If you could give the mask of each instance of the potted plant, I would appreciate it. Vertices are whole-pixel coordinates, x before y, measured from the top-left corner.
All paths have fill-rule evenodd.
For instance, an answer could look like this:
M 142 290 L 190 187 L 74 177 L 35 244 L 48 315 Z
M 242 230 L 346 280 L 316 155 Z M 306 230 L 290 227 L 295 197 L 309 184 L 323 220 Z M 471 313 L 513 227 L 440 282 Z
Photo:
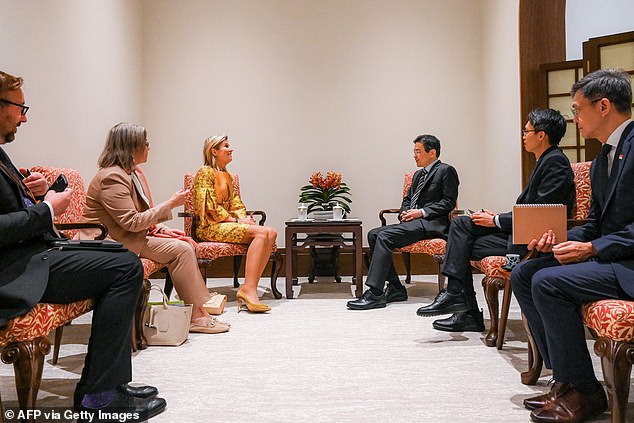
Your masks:
M 299 201 L 308 206 L 308 213 L 314 212 L 327 211 L 331 212 L 334 206 L 338 204 L 343 208 L 346 214 L 350 214 L 350 207 L 351 199 L 349 195 L 350 190 L 345 183 L 341 181 L 341 174 L 334 172 L 327 172 L 325 179 L 320 172 L 314 172 L 309 179 L 310 184 L 303 186 L 300 190 Z

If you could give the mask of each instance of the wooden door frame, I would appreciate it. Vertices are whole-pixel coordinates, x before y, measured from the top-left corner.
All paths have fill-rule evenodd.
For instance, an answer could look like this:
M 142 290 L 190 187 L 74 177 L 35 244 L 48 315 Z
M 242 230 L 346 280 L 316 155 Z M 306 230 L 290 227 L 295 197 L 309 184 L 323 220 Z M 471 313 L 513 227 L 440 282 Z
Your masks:
M 566 56 L 565 33 L 565 18 L 566 0 L 519 0 L 519 52 L 520 74 L 520 120 L 517 133 L 520 134 L 529 112 L 540 105 L 542 101 L 539 97 L 540 71 L 540 64 L 565 61 Z M 521 136 L 518 136 L 518 144 L 522 157 L 522 188 L 526 183 L 535 163 L 534 156 L 523 149 Z

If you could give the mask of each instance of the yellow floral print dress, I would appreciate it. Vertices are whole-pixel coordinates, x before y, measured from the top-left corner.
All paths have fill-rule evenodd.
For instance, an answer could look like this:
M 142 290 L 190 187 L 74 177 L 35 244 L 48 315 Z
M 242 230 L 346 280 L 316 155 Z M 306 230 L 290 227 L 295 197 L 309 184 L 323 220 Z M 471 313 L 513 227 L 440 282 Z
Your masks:
M 197 173 L 194 180 L 194 207 L 197 223 L 195 231 L 196 237 L 202 241 L 214 241 L 234 243 L 241 243 L 248 228 L 248 224 L 223 221 L 229 217 L 238 219 L 246 217 L 246 208 L 239 196 L 235 191 L 231 174 L 225 171 L 219 171 L 209 166 L 203 166 Z

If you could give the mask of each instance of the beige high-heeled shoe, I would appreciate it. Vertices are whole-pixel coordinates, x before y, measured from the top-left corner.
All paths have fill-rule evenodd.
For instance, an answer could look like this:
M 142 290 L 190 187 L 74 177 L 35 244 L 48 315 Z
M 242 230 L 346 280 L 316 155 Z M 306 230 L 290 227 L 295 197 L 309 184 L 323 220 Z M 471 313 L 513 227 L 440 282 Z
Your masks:
M 245 309 L 252 313 L 262 313 L 270 311 L 271 309 L 269 306 L 263 303 L 253 303 L 245 296 L 241 290 L 238 290 L 236 296 L 238 307 L 238 313 L 244 309 Z

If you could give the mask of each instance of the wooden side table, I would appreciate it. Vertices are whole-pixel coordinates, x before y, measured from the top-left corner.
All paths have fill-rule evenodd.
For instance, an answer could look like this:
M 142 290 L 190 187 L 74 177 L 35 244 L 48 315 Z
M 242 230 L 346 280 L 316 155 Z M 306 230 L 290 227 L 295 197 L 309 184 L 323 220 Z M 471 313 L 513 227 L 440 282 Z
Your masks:
M 286 295 L 288 299 L 293 299 L 293 282 L 297 280 L 296 273 L 297 251 L 317 245 L 328 247 L 339 247 L 340 251 L 354 251 L 353 261 L 354 271 L 352 282 L 356 285 L 355 296 L 360 297 L 363 291 L 362 244 L 362 224 L 360 220 L 347 219 L 342 221 L 322 220 L 310 220 L 304 221 L 292 220 L 285 222 L 286 272 Z M 320 237 L 309 237 L 310 234 L 334 234 L 343 235 L 339 237 L 324 237 L 322 241 Z M 298 234 L 306 234 L 303 238 Z M 344 234 L 351 234 L 351 236 L 344 236 Z

